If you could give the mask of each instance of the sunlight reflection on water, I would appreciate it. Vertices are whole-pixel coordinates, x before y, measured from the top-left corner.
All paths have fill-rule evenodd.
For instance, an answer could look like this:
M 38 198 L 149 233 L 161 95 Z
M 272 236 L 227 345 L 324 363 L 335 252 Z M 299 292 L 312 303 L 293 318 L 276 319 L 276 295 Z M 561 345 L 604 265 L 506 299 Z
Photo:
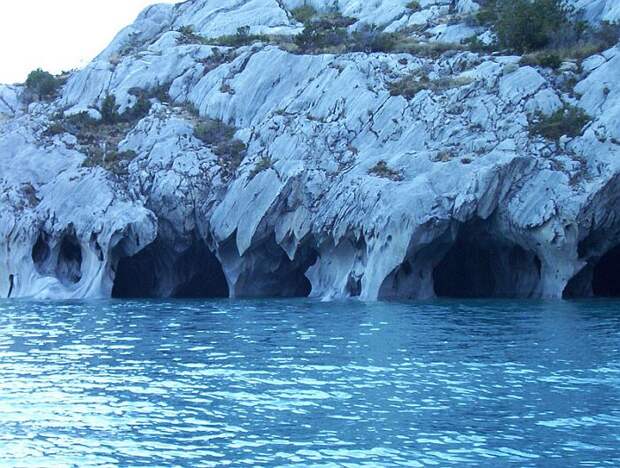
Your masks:
M 46 303 L 0 301 L 0 466 L 197 466 L 242 465 L 463 466 L 620 466 L 620 318 L 618 303 L 604 301 L 565 303 L 474 301 L 415 304 L 320 303 L 301 301 L 219 301 Z

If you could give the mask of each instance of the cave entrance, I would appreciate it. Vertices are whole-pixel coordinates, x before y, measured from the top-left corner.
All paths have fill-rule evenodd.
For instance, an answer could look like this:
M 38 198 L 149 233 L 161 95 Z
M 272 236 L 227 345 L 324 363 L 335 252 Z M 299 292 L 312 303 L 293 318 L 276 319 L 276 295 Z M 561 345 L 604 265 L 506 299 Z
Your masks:
M 81 270 L 82 264 L 82 249 L 79 241 L 72 230 L 63 236 L 60 243 L 55 271 L 56 277 L 64 284 L 76 284 L 81 280 L 82 274 Z M 42 251 L 32 252 L 37 255 L 42 254 Z
M 605 254 L 593 267 L 592 278 L 592 291 L 594 296 L 603 297 L 620 297 L 620 244 Z
M 230 259 L 230 263 L 241 260 L 241 271 L 234 284 L 233 297 L 238 298 L 302 298 L 310 296 L 312 289 L 312 285 L 306 274 L 309 268 L 316 263 L 318 256 L 317 252 L 307 243 L 298 248 L 292 261 L 285 251 L 275 240 L 275 236 L 271 236 L 258 245 L 251 251 L 245 253 L 243 257 L 239 259 L 235 239 L 233 235 L 228 240 L 220 245 L 220 256 Z
M 453 245 L 433 271 L 433 281 L 435 293 L 438 297 L 455 298 L 493 298 L 512 297 L 527 298 L 533 296 L 540 279 L 541 271 L 541 263 L 537 256 L 512 243 L 500 240 L 490 235 L 479 223 L 462 226 Z
M 179 253 L 168 247 L 160 241 L 156 241 L 134 256 L 121 258 L 117 266 L 112 293 L 112 298 L 225 298 L 229 296 L 228 285 L 220 263 L 215 256 L 202 241 L 196 241 L 188 249 Z

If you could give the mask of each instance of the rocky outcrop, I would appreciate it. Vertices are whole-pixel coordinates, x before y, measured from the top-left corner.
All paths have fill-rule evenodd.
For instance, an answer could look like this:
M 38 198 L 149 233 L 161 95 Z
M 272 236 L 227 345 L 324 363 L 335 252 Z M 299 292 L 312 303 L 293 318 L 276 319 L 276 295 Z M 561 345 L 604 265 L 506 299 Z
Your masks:
M 45 298 L 223 296 L 311 296 L 326 299 L 357 297 L 364 300 L 464 296 L 543 298 L 611 293 L 614 285 L 604 285 L 596 268 L 613 260 L 620 241 L 620 82 L 620 46 L 590 57 L 578 67 L 566 63 L 559 72 L 520 64 L 519 57 L 454 50 L 432 58 L 408 54 L 362 53 L 299 55 L 261 41 L 235 48 L 187 43 L 178 28 L 189 25 L 206 38 L 232 34 L 245 25 L 255 34 L 297 34 L 302 28 L 290 11 L 303 2 L 291 0 L 194 0 L 175 5 L 150 7 L 86 68 L 72 74 L 54 101 L 27 104 L 20 86 L 0 87 L 0 296 Z M 341 12 L 359 20 L 351 28 L 371 22 L 389 31 L 418 25 L 412 33 L 433 42 L 469 28 L 462 18 L 479 8 L 474 1 L 422 0 L 420 12 L 409 11 L 404 0 L 365 1 L 340 1 Z M 122 135 L 88 142 L 64 128 L 49 131 L 59 112 L 101 118 L 103 100 L 113 94 L 120 113 L 131 110 L 144 95 L 152 102 L 149 113 L 124 124 Z M 581 107 L 593 118 L 581 135 L 552 142 L 530 132 L 530 122 L 540 115 L 550 115 L 567 104 Z M 218 147 L 196 137 L 195 127 L 210 118 L 227 123 L 247 148 L 239 161 Z M 421 73 L 431 85 L 409 98 L 389 92 L 394 82 Z M 581 2 L 593 22 L 619 14 L 609 2 Z M 121 170 L 111 170 L 112 150 L 105 145 L 120 140 L 114 154 L 132 155 Z M 317 0 L 312 5 L 325 10 L 332 2 Z M 461 30 L 446 31 L 447 19 Z M 573 93 L 564 83 L 576 81 Z M 486 34 L 474 28 L 467 35 Z

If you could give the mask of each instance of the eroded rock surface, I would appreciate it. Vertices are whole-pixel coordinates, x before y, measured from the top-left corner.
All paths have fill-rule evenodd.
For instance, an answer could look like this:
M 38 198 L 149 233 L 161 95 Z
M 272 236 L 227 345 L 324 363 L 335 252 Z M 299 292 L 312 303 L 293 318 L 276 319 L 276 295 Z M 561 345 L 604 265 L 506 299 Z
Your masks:
M 290 11 L 304 2 L 293 0 L 194 0 L 179 4 L 151 6 L 85 69 L 74 72 L 53 101 L 27 104 L 22 86 L 0 86 L 0 296 L 45 298 L 211 296 L 311 296 L 329 299 L 356 297 L 366 300 L 444 296 L 558 297 L 611 293 L 597 269 L 619 260 L 620 228 L 620 45 L 564 70 L 577 84 L 572 92 L 559 72 L 520 64 L 517 57 L 452 50 L 434 58 L 406 54 L 362 53 L 299 55 L 262 42 L 235 48 L 183 43 L 179 27 L 190 25 L 204 37 L 218 37 L 249 25 L 251 34 L 297 34 L 302 28 Z M 455 41 L 486 32 L 465 25 L 465 17 L 479 8 L 474 0 L 421 0 L 421 11 L 410 11 L 405 0 L 360 1 L 340 0 L 341 11 L 363 23 L 375 23 L 388 32 L 412 27 L 429 41 Z M 51 124 L 61 110 L 67 117 L 83 112 L 100 119 L 104 98 L 113 95 L 121 113 L 136 106 L 138 89 L 151 100 L 151 110 L 125 127 L 116 151 L 132 157 L 121 172 L 93 163 L 85 144 L 65 129 L 50 131 Z M 592 118 L 580 137 L 563 137 L 557 143 L 532 134 L 529 123 L 535 116 L 552 114 L 566 104 L 582 107 Z M 248 145 L 238 162 L 196 137 L 195 126 L 209 118 L 236 127 L 235 138 Z M 390 84 L 413 73 L 424 73 L 431 81 L 450 80 L 451 85 L 423 90 L 410 99 L 390 93 Z M 590 21 L 619 19 L 615 1 L 579 0 Z M 332 0 L 311 1 L 319 10 L 328 8 Z M 104 160 L 111 152 L 105 145 L 96 156 Z

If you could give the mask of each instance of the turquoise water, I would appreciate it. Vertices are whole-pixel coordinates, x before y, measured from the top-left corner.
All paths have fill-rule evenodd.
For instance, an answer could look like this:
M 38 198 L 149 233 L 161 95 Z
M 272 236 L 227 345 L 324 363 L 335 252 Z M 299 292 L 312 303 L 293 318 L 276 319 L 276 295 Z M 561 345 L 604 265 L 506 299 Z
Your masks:
M 216 302 L 118 302 L 62 303 L 0 302 L 0 466 L 98 467 L 245 466 L 547 466 L 620 466 L 620 303 L 607 301 L 566 303 L 508 302 L 441 302 L 425 304 L 329 304 L 301 301 Z

